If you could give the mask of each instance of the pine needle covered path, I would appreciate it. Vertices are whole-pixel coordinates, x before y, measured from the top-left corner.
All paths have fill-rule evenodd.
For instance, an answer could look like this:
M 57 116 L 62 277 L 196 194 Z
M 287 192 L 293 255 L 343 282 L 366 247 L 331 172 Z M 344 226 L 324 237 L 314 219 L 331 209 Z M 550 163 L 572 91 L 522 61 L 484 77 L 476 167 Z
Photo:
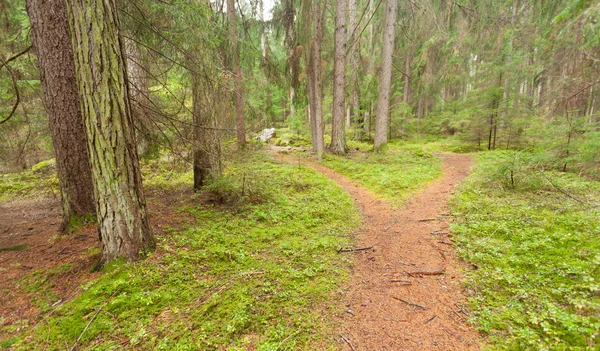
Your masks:
M 449 236 L 449 217 L 447 206 L 449 197 L 456 185 L 466 178 L 472 167 L 471 156 L 458 154 L 443 154 L 443 176 L 430 184 L 421 192 L 410 198 L 402 208 L 395 208 L 366 189 L 338 173 L 319 164 L 301 159 L 303 163 L 314 168 L 336 182 L 352 196 L 363 216 L 363 225 L 357 235 L 356 246 L 359 250 L 345 250 L 340 255 L 355 255 L 355 264 L 349 282 L 344 286 L 339 308 L 339 338 L 342 350 L 480 350 L 478 333 L 466 322 L 469 313 L 466 308 L 465 295 L 461 285 L 461 263 L 452 247 Z

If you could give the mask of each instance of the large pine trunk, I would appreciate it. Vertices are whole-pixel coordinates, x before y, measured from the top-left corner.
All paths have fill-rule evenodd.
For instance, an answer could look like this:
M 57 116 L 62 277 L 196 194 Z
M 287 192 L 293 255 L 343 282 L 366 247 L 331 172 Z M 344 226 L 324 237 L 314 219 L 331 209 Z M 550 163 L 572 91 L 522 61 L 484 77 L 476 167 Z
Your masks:
M 61 1 L 41 0 L 28 0 L 27 5 L 32 31 L 32 39 L 38 58 L 38 63 L 44 95 L 45 104 L 51 129 L 62 201 L 63 217 L 62 231 L 67 229 L 72 217 L 91 214 L 95 211 L 92 180 L 86 143 L 85 132 L 81 113 L 70 38 L 65 3 Z
M 123 256 L 128 261 L 135 260 L 152 250 L 155 244 L 149 228 L 138 160 L 128 88 L 126 81 L 127 70 L 124 58 L 124 46 L 119 37 L 118 7 L 115 0 L 67 0 L 67 8 L 74 55 L 75 68 L 88 144 L 95 195 L 99 232 L 103 250 L 102 257 L 104 262 Z
M 237 141 L 238 148 L 242 148 L 246 145 L 245 129 L 244 110 L 243 79 L 240 64 L 240 57 L 239 34 L 238 32 L 235 8 L 235 0 L 227 0 L 227 10 L 229 26 L 229 33 L 231 44 L 231 62 L 234 84 L 234 95 L 236 119 Z
M 331 152 L 338 154 L 346 154 L 345 120 L 345 84 L 346 44 L 346 12 L 347 0 L 340 0 L 335 3 L 337 3 L 335 21 L 334 46 L 334 71 L 333 92 L 332 115 L 332 138 L 330 148 Z
M 388 125 L 390 97 L 392 70 L 392 55 L 394 46 L 395 30 L 395 25 L 397 14 L 397 0 L 386 0 L 385 24 L 382 49 L 382 61 L 381 74 L 379 83 L 375 130 L 374 149 L 379 152 L 383 146 L 387 144 L 388 140 Z

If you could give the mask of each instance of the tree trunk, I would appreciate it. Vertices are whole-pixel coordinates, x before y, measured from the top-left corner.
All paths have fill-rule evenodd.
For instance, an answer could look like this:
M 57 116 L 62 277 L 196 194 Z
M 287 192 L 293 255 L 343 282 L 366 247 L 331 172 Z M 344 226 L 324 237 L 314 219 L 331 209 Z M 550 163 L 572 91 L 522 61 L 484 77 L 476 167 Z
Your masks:
M 331 152 L 338 154 L 346 154 L 346 142 L 344 117 L 345 113 L 345 72 L 346 56 L 345 52 L 346 48 L 346 10 L 347 0 L 338 0 L 336 9 L 334 43 L 334 71 L 333 92 L 332 115 L 332 138 L 330 148 Z
M 357 0 L 349 0 L 348 8 L 349 16 L 349 31 L 351 34 L 349 41 L 350 48 L 349 53 L 351 70 L 350 85 L 351 92 L 350 95 L 350 117 L 355 123 L 355 131 L 354 140 L 361 140 L 363 136 L 363 128 L 364 120 L 361 112 L 360 111 L 360 92 L 358 74 L 359 76 L 360 50 L 357 50 L 358 36 L 359 32 L 357 18 Z
M 381 75 L 379 83 L 375 132 L 374 149 L 378 152 L 382 150 L 380 149 L 388 143 L 388 120 L 390 100 L 391 81 L 392 71 L 392 55 L 394 46 L 395 30 L 395 25 L 397 13 L 397 0 L 386 0 L 385 24 L 382 49 L 382 64 Z
M 234 82 L 234 95 L 236 115 L 237 143 L 239 149 L 244 148 L 246 143 L 245 129 L 244 106 L 243 79 L 240 64 L 240 58 L 239 35 L 237 27 L 237 22 L 235 8 L 235 0 L 227 0 L 227 10 L 229 26 L 229 32 L 231 44 L 231 54 L 232 70 Z
M 151 113 L 152 103 L 149 95 L 147 64 L 145 56 L 136 42 L 125 37 L 125 50 L 127 61 L 127 77 L 130 90 L 131 105 L 135 130 L 139 145 L 139 150 L 142 155 L 147 152 L 152 142 L 152 120 Z
M 73 216 L 79 216 L 95 213 L 92 178 L 86 144 L 86 139 L 75 76 L 75 71 L 65 4 L 63 1 L 40 0 L 28 0 L 27 5 L 32 31 L 32 40 L 38 56 L 38 63 L 54 148 L 62 201 L 63 215 L 62 231 L 66 230 Z
M 195 73 L 191 73 L 192 77 L 193 119 L 193 132 L 194 136 L 193 151 L 193 160 L 194 190 L 199 190 L 205 185 L 207 180 L 215 178 L 221 174 L 221 154 L 220 141 L 214 114 L 207 110 L 206 106 L 209 106 L 211 98 L 215 98 L 210 94 L 203 94 L 201 77 Z
M 320 0 L 313 0 L 311 12 L 313 25 L 313 37 L 311 41 L 308 71 L 308 79 L 309 101 L 312 137 L 312 146 L 318 160 L 320 160 L 324 152 L 324 132 L 322 109 L 322 86 L 321 63 L 321 43 L 323 34 L 324 24 L 325 6 L 322 6 Z
M 100 238 L 102 242 L 102 261 L 106 262 L 122 256 L 129 261 L 137 259 L 152 250 L 155 244 L 149 228 L 133 127 L 133 122 L 129 96 L 129 88 L 126 82 L 127 71 L 124 56 L 124 46 L 119 37 L 118 7 L 115 0 L 66 0 L 74 55 L 75 69 L 79 91 L 92 173 Z

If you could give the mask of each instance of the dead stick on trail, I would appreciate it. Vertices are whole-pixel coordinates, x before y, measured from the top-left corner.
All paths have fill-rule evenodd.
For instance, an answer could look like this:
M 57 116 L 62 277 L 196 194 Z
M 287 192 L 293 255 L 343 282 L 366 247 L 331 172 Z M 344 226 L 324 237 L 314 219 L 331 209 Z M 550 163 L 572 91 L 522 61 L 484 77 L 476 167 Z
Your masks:
M 426 219 L 421 219 L 417 221 L 419 222 L 423 222 L 436 221 L 440 219 L 438 218 L 424 218 Z
M 431 271 L 418 271 L 408 272 L 406 273 L 410 276 L 421 275 L 441 275 L 445 273 L 445 267 L 443 267 L 439 270 Z
M 402 299 L 394 296 L 391 297 L 394 299 L 400 301 L 410 306 L 416 307 L 424 310 L 429 309 L 425 306 L 421 305 L 408 301 Z
M 351 349 L 351 350 L 356 351 L 354 347 L 350 341 L 342 335 L 340 334 L 341 339 L 346 343 L 348 344 Z
M 339 249 L 338 252 L 354 252 L 358 251 L 367 250 L 373 248 L 373 246 L 366 246 L 368 247 L 353 248 L 349 248 Z
M 434 314 L 433 316 L 427 319 L 424 323 L 425 324 L 429 323 L 430 322 L 438 316 Z

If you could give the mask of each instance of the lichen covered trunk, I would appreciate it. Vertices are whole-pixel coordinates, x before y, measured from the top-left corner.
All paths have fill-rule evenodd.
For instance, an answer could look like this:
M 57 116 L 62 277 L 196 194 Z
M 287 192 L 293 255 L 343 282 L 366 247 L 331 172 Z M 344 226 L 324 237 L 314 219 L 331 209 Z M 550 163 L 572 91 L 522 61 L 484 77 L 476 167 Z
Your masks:
M 124 48 L 119 36 L 118 8 L 115 0 L 67 0 L 67 6 L 77 80 L 87 138 L 87 143 L 94 186 L 99 233 L 102 244 L 103 261 L 109 261 L 121 256 L 130 261 L 137 259 L 154 248 L 154 241 L 149 229 L 133 128 L 132 114 L 129 99 L 129 90 L 125 79 L 127 72 L 123 54 Z
M 27 0 L 27 11 L 30 18 L 32 38 L 38 59 L 38 63 L 44 95 L 44 101 L 49 120 L 54 148 L 62 202 L 63 216 L 62 230 L 67 229 L 72 217 L 91 214 L 95 211 L 92 180 L 86 145 L 86 140 L 75 76 L 75 71 L 65 4 L 63 1 L 36 0 Z

